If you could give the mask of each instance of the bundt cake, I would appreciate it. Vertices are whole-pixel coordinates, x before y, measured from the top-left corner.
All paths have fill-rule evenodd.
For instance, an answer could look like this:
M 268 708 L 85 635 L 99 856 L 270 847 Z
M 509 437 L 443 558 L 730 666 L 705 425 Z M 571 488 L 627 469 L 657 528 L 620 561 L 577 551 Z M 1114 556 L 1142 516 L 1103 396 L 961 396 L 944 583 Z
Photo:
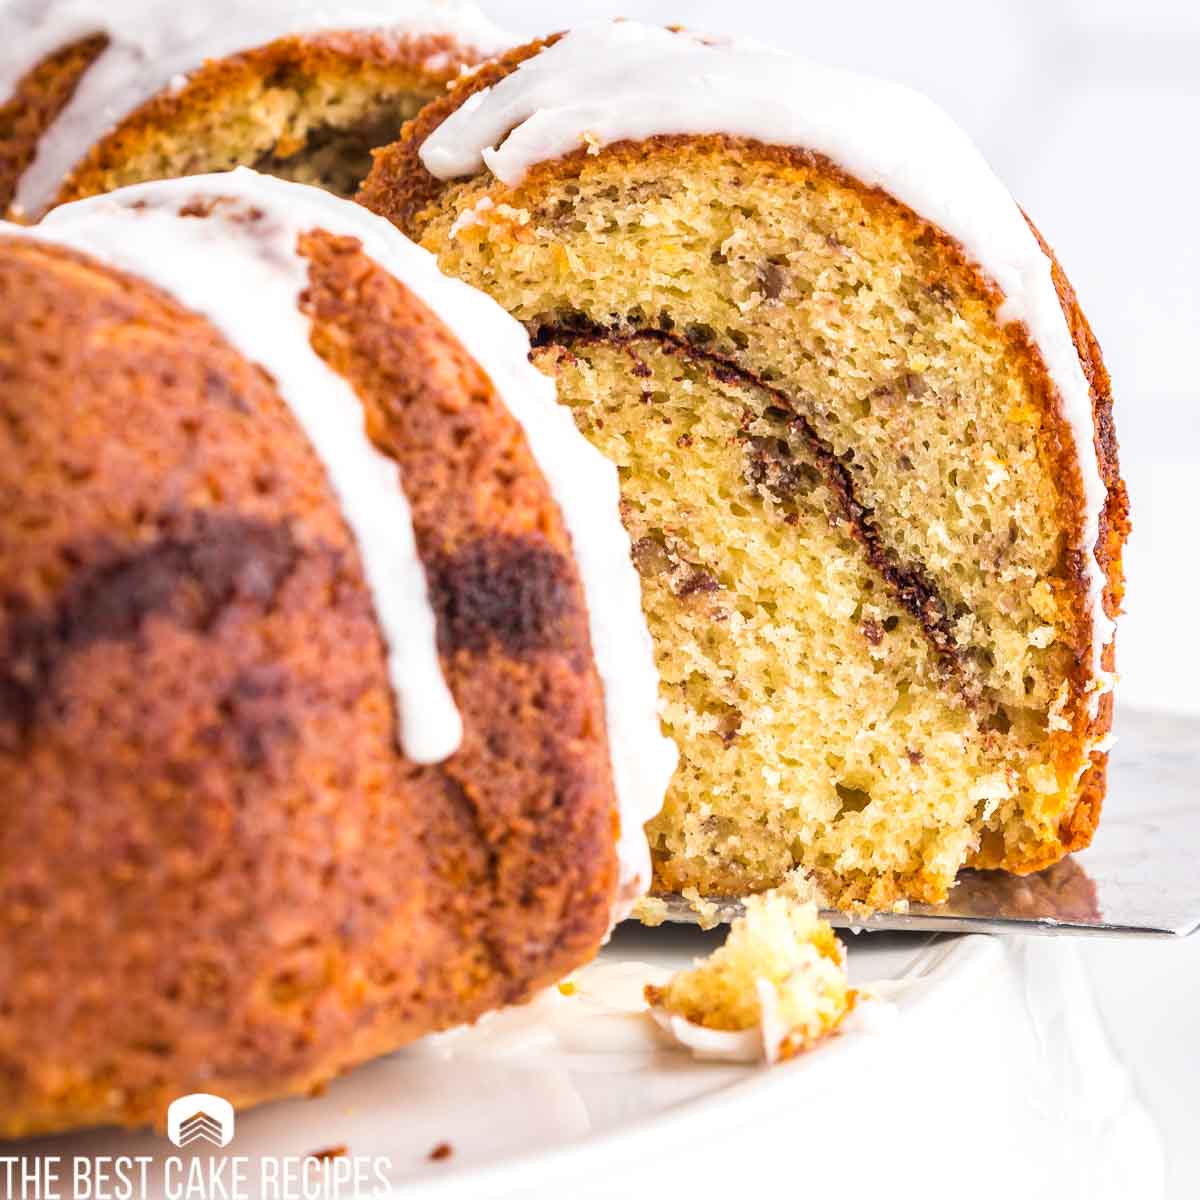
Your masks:
M 432 258 L 363 208 L 311 188 L 242 171 L 141 186 L 56 209 L 39 227 L 0 226 L 0 790 L 7 799 L 0 839 L 0 1135 L 15 1136 L 102 1123 L 160 1123 L 170 1099 L 198 1090 L 244 1105 L 310 1089 L 356 1062 L 531 994 L 590 957 L 650 875 L 642 824 L 659 806 L 676 758 L 656 722 L 657 679 L 611 465 L 580 436 L 546 378 L 530 366 L 525 333 L 489 299 L 440 274 Z
M 31 218 L 52 204 L 148 180 L 217 171 L 243 165 L 351 195 L 370 167 L 370 150 L 395 139 L 403 122 L 467 67 L 512 42 L 472 5 L 450 0 L 213 0 L 191 5 L 172 0 L 123 0 L 105 5 L 93 0 L 9 0 L 0 10 L 0 205 Z
M 1103 798 L 1127 500 L 1119 475 L 1108 378 L 1092 333 L 1054 256 L 965 135 L 926 100 L 904 88 L 815 65 L 769 49 L 626 22 L 590 26 L 518 49 L 466 77 L 407 124 L 399 142 L 379 153 L 359 199 L 435 252 L 443 269 L 484 289 L 524 323 L 580 428 L 620 469 L 623 506 L 661 672 L 661 711 L 682 755 L 662 813 L 649 827 L 658 890 L 722 896 L 764 889 L 803 867 L 838 905 L 876 907 L 942 899 L 963 864 L 1030 872 L 1089 842 Z

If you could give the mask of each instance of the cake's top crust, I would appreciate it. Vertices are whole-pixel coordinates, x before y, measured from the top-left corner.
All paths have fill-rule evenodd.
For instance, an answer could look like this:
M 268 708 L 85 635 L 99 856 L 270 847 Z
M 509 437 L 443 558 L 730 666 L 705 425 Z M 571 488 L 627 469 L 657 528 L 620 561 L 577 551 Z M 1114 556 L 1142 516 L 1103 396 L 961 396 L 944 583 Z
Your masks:
M 310 319 L 301 309 L 300 296 L 308 284 L 308 264 L 297 244 L 315 226 L 346 233 L 349 224 L 329 219 L 306 204 L 304 190 L 267 188 L 265 180 L 247 172 L 232 177 L 212 176 L 187 181 L 187 185 L 154 184 L 56 209 L 31 235 L 82 251 L 156 284 L 211 321 L 246 358 L 267 369 L 320 460 L 358 547 L 388 653 L 389 676 L 397 707 L 400 741 L 408 759 L 420 763 L 442 762 L 460 746 L 463 726 L 438 661 L 435 620 L 413 534 L 412 520 L 395 463 L 371 444 L 358 398 L 346 380 L 329 367 L 310 345 Z
M 38 213 L 50 202 L 60 182 L 95 142 L 135 109 L 165 88 L 182 88 L 188 74 L 207 61 L 251 49 L 286 36 L 337 31 L 380 31 L 404 40 L 443 35 L 481 55 L 495 54 L 513 42 L 472 4 L 458 0 L 354 0 L 346 5 L 313 0 L 212 0 L 198 5 L 171 0 L 128 0 L 106 5 L 90 0 L 14 0 L 0 9 L 0 101 L 11 95 L 20 79 L 50 54 L 87 37 L 104 35 L 108 45 L 83 76 L 71 100 L 41 139 L 35 160 L 22 176 L 15 203 L 27 213 Z M 432 73 L 452 65 L 441 41 L 424 64 Z
M 711 39 L 631 22 L 587 25 L 559 37 L 452 111 L 421 145 L 420 159 L 430 173 L 443 181 L 489 169 L 503 184 L 516 184 L 533 165 L 580 151 L 667 135 L 723 134 L 817 152 L 868 186 L 880 188 L 955 239 L 967 255 L 1004 293 L 1000 320 L 1024 323 L 1058 392 L 1062 416 L 1073 434 L 1083 497 L 1082 546 L 1092 623 L 1091 674 L 1098 684 L 1090 699 L 1094 713 L 1099 693 L 1112 685 L 1101 658 L 1115 631 L 1103 604 L 1107 571 L 1097 555 L 1107 491 L 1101 473 L 1092 396 L 1052 278 L 1052 263 L 1015 201 L 967 136 L 927 98 L 899 85 L 816 64 L 756 44 Z
M 247 358 L 268 368 L 318 452 L 360 547 L 386 641 L 406 754 L 417 761 L 435 761 L 453 752 L 462 728 L 438 669 L 433 620 L 395 465 L 371 448 L 354 392 L 312 350 L 298 296 L 307 283 L 307 264 L 296 248 L 300 235 L 315 228 L 356 239 L 366 253 L 434 312 L 481 367 L 518 423 L 564 517 L 589 603 L 589 628 L 597 669 L 604 686 L 606 719 L 621 820 L 622 894 L 629 902 L 649 884 L 649 857 L 642 826 L 658 811 L 676 762 L 675 747 L 660 734 L 657 716 L 657 674 L 627 536 L 620 521 L 617 471 L 577 430 L 568 411 L 557 404 L 553 383 L 528 363 L 529 341 L 522 327 L 487 296 L 440 273 L 432 255 L 410 242 L 379 216 L 317 189 L 273 179 L 243 168 L 234 172 L 144 184 L 61 207 L 31 230 L 4 227 L 73 247 L 154 282 L 209 318 Z

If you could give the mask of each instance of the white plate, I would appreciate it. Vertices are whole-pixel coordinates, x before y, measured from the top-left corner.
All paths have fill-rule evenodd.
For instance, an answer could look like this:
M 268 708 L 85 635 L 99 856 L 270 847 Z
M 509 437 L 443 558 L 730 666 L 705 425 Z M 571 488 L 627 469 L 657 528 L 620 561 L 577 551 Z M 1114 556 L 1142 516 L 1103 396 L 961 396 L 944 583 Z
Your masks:
M 297 1157 L 344 1145 L 347 1157 L 387 1161 L 386 1176 L 394 1191 L 408 1197 L 489 1196 L 558 1179 L 586 1180 L 589 1167 L 656 1152 L 681 1139 L 715 1136 L 782 1103 L 795 1110 L 826 1089 L 832 1078 L 868 1077 L 881 1043 L 897 1036 L 914 1013 L 938 997 L 952 1001 L 956 990 L 968 995 L 995 958 L 997 943 L 984 938 L 878 935 L 851 938 L 850 965 L 854 982 L 885 981 L 894 991 L 892 1021 L 868 1020 L 795 1060 L 772 1068 L 698 1062 L 666 1045 L 650 1020 L 638 1011 L 641 985 L 711 949 L 724 935 L 683 927 L 649 929 L 622 927 L 596 963 L 578 973 L 578 993 L 563 996 L 556 988 L 526 1008 L 495 1015 L 479 1026 L 428 1040 L 338 1079 L 321 1097 L 271 1104 L 238 1117 L 235 1139 L 218 1155 L 245 1157 L 250 1179 L 257 1178 L 262 1158 Z M 157 1179 L 167 1157 L 209 1159 L 212 1148 L 179 1151 L 160 1135 L 103 1130 L 22 1144 L 24 1156 L 57 1156 L 65 1164 L 77 1157 L 152 1155 L 150 1198 L 164 1193 Z M 442 1142 L 453 1147 L 449 1158 L 431 1159 L 430 1152 Z

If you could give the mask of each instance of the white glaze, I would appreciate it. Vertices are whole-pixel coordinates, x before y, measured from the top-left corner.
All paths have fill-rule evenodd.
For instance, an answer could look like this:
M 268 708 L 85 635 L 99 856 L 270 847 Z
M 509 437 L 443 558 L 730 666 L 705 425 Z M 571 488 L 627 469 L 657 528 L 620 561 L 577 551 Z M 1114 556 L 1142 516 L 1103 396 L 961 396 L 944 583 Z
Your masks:
M 251 49 L 288 35 L 336 30 L 386 31 L 399 37 L 446 33 L 484 54 L 498 53 L 512 42 L 472 4 L 455 0 L 239 0 L 204 0 L 200 3 L 158 0 L 10 0 L 0 8 L 0 100 L 11 95 L 19 79 L 52 52 L 93 34 L 106 33 L 110 44 L 85 74 L 70 102 L 40 141 L 36 157 L 20 181 L 15 204 L 26 213 L 37 214 L 50 203 L 63 180 L 94 143 L 139 106 L 164 89 L 181 90 L 189 73 L 207 61 Z M 444 69 L 446 62 L 428 61 L 430 70 Z
M 317 227 L 359 239 L 366 253 L 412 290 L 449 328 L 486 373 L 520 426 L 561 510 L 587 596 L 592 650 L 605 693 L 605 710 L 615 787 L 620 807 L 621 904 L 616 916 L 623 917 L 650 880 L 649 852 L 642 826 L 658 812 L 678 757 L 673 743 L 661 735 L 657 713 L 658 678 L 627 535 L 619 519 L 619 490 L 616 470 L 577 430 L 567 410 L 558 404 L 553 382 L 528 363 L 529 343 L 525 330 L 486 295 L 441 273 L 432 255 L 404 238 L 384 218 L 314 188 L 273 179 L 242 168 L 234 172 L 142 185 L 56 209 L 35 232 L 62 241 L 70 235 L 81 248 L 168 284 L 187 303 L 208 313 L 221 328 L 238 324 L 242 311 L 247 356 L 265 362 L 256 329 L 267 306 L 262 296 L 235 273 L 235 285 L 224 275 L 208 305 L 188 302 L 191 273 L 203 278 L 205 258 L 182 253 L 182 235 L 189 224 L 161 215 L 165 237 L 178 239 L 157 250 L 148 248 L 142 212 L 122 212 L 138 201 L 175 211 L 195 196 L 237 196 L 267 211 L 292 240 L 276 249 L 294 262 L 295 232 Z M 435 708 L 431 676 L 428 695 L 414 694 L 413 721 L 432 719 L 422 708 Z M 305 376 L 315 361 L 304 332 L 305 347 L 294 347 Z M 294 290 L 278 302 L 295 310 Z M 234 255 L 217 245 L 213 253 Z M 175 268 L 156 259 L 176 260 Z M 288 286 L 297 283 L 288 270 Z M 133 229 L 137 237 L 119 236 Z
M 716 1030 L 690 1021 L 659 1006 L 650 1006 L 649 1014 L 674 1046 L 688 1052 L 698 1060 L 772 1065 L 780 1060 L 781 1052 L 790 1031 L 778 1015 L 778 995 L 775 985 L 769 980 L 759 978 L 755 983 L 761 1014 L 759 1023 L 742 1030 Z M 897 994 L 905 985 L 888 981 L 872 984 L 860 990 L 855 1006 L 837 1026 L 836 1033 L 882 1035 L 893 1031 L 899 1019 L 899 1009 L 884 996 Z
M 299 295 L 308 286 L 308 263 L 297 250 L 297 238 L 320 222 L 301 194 L 291 196 L 264 191 L 252 173 L 239 177 L 216 177 L 149 185 L 55 209 L 32 233 L 39 238 L 70 246 L 151 281 L 209 319 L 245 357 L 267 369 L 320 460 L 358 547 L 388 654 L 388 671 L 397 706 L 400 741 L 407 757 L 422 764 L 450 757 L 462 740 L 462 723 L 438 662 L 435 621 L 396 464 L 373 446 L 367 435 L 361 403 L 347 381 L 325 364 L 310 345 L 311 324 L 299 306 Z M 233 196 L 233 203 L 204 220 L 179 217 L 179 209 L 196 196 Z M 265 215 L 253 222 L 235 221 L 252 206 Z
M 766 1057 L 766 1043 L 761 1025 L 739 1030 L 711 1029 L 655 1006 L 650 1009 L 650 1015 L 659 1027 L 678 1048 L 690 1052 L 698 1061 L 717 1061 L 749 1064 L 774 1061 Z
M 1062 414 L 1074 437 L 1085 502 L 1083 536 L 1092 622 L 1093 709 L 1112 682 L 1101 668 L 1101 651 L 1113 638 L 1113 625 L 1103 608 L 1104 574 L 1095 558 L 1100 516 L 1107 494 L 1098 466 L 1090 392 L 1054 287 L 1051 265 L 1009 193 L 965 134 L 927 98 L 899 85 L 816 64 L 752 43 L 707 40 L 633 22 L 584 25 L 523 64 L 494 86 L 473 96 L 426 139 L 419 154 L 434 176 L 449 180 L 488 168 L 503 184 L 516 185 L 532 165 L 576 151 L 655 135 L 721 133 L 818 151 L 867 185 L 878 186 L 953 237 L 1005 294 L 1000 319 L 1025 324 L 1059 393 Z
M 697 1060 L 773 1064 L 778 1061 L 789 1030 L 778 1016 L 778 995 L 775 985 L 768 979 L 760 978 L 755 981 L 755 989 L 759 1000 L 760 1018 L 758 1023 L 743 1029 L 714 1029 L 691 1021 L 660 1006 L 650 1006 L 649 1013 L 659 1027 L 678 1048 L 689 1051 Z

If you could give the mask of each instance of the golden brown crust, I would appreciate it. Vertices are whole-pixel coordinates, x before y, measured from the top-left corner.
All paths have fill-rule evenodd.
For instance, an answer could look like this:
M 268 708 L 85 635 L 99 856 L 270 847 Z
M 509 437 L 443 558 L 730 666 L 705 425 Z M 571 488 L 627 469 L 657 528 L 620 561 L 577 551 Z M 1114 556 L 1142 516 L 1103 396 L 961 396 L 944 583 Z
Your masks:
M 107 37 L 97 34 L 64 47 L 38 64 L 19 81 L 12 96 L 6 98 L 0 109 L 0 213 L 7 212 L 12 204 L 19 180 L 34 158 L 39 140 L 70 100 L 82 76 L 107 45 Z
M 418 239 L 446 191 L 460 181 L 441 182 L 425 170 L 418 153 L 427 137 L 474 93 L 493 84 L 563 35 L 517 48 L 456 84 L 447 95 L 429 104 L 404 128 L 400 141 L 375 153 L 375 167 L 358 194 L 360 202 L 396 223 L 407 235 Z M 621 160 L 659 153 L 668 172 L 676 158 L 736 151 L 767 163 L 816 169 L 859 194 L 868 210 L 883 220 L 903 222 L 916 235 L 935 238 L 949 266 L 968 289 L 986 298 L 994 310 L 1004 299 L 997 286 L 967 259 L 959 244 L 880 189 L 862 184 L 824 157 L 800 148 L 777 146 L 716 134 L 707 136 L 664 136 L 606 146 L 601 153 Z M 1091 391 L 1098 465 L 1108 493 L 1101 519 L 1097 558 L 1106 577 L 1105 608 L 1112 617 L 1119 611 L 1123 589 L 1121 551 L 1129 531 L 1128 502 L 1119 471 L 1109 380 L 1098 345 L 1057 259 L 1034 227 L 1034 232 L 1052 264 L 1053 279 Z M 1064 713 L 1072 728 L 1054 735 L 1056 758 L 1066 776 L 1089 748 L 1101 743 L 1111 726 L 1112 696 L 1102 696 L 1095 718 L 1089 718 L 1092 622 L 1088 610 L 1084 560 L 1077 552 L 1065 568 L 1074 585 L 1065 602 L 1076 662 L 1070 678 L 1071 694 Z M 1088 844 L 1097 823 L 1105 787 L 1106 754 L 1091 750 L 1089 765 L 1059 826 L 1057 841 L 1015 845 L 987 836 L 971 864 L 1023 872 L 1035 871 Z M 1074 545 L 1082 540 L 1084 497 L 1074 441 L 1042 359 L 1023 329 L 1009 326 L 1008 335 L 1045 415 L 1040 449 L 1060 487 L 1062 527 L 1075 532 Z M 515 206 L 577 172 L 589 156 L 582 151 L 531 167 L 510 200 Z M 903 895 L 934 902 L 945 898 L 942 883 L 923 877 L 872 882 L 868 903 L 878 907 Z M 655 885 L 668 891 L 677 888 L 668 863 L 657 863 Z M 1113 669 L 1113 646 L 1102 655 L 1105 670 Z
M 432 99 L 465 68 L 480 62 L 484 56 L 446 32 L 398 37 L 387 32 L 333 31 L 284 37 L 254 49 L 199 65 L 179 91 L 165 90 L 150 98 L 97 142 L 63 182 L 54 203 L 63 203 L 110 189 L 110 177 L 126 163 L 144 158 L 157 146 L 202 138 L 205 113 L 237 96 L 250 103 L 264 88 L 285 83 L 303 88 L 318 80 L 326 84 L 352 83 L 387 97 L 408 93 Z M 80 78 L 107 43 L 103 36 L 86 39 L 55 53 L 29 73 L 0 112 L 0 212 L 10 207 L 20 176 L 32 161 L 38 140 L 71 97 Z
M 471 96 L 497 83 L 523 62 L 558 41 L 563 33 L 514 48 L 492 62 L 486 63 L 453 85 L 447 94 L 431 101 L 403 128 L 398 141 L 375 152 L 373 169 L 355 198 L 362 204 L 390 220 L 410 236 L 416 237 L 419 225 L 418 214 L 433 204 L 450 185 L 436 178 L 426 170 L 419 156 L 420 148 L 431 133 Z
M 1056 256 L 1034 223 L 1026 218 L 1040 246 L 1051 262 L 1054 283 L 1091 395 L 1095 433 L 1094 442 L 1099 472 L 1108 493 L 1100 517 L 1096 559 L 1105 576 L 1103 604 L 1108 617 L 1115 619 L 1121 611 L 1124 594 L 1123 548 L 1131 530 L 1128 494 L 1120 472 L 1110 379 L 1098 343 Z M 1070 853 L 1088 847 L 1098 825 L 1106 789 L 1107 750 L 1091 750 L 1090 762 L 1078 785 L 1078 797 L 1063 817 L 1058 828 L 1058 844 L 1044 843 L 1031 847 L 995 846 L 986 841 L 972 860 L 973 867 L 1005 869 L 1022 875 L 1044 869 Z M 1111 690 L 1100 697 L 1095 717 L 1088 721 L 1084 700 L 1078 703 L 1068 750 L 1104 743 L 1112 728 L 1114 697 Z M 1066 447 L 1062 456 L 1060 475 L 1069 479 L 1077 472 L 1073 449 Z M 1115 669 L 1115 640 L 1102 649 L 1101 668 L 1111 674 Z M 1079 664 L 1078 686 L 1087 686 L 1083 663 Z
M 54 203 L 63 203 L 108 190 L 108 176 L 127 162 L 142 158 L 157 145 L 180 136 L 197 138 L 197 123 L 214 105 L 240 95 L 248 101 L 274 81 L 288 82 L 301 89 L 309 80 L 346 81 L 390 95 L 408 91 L 434 97 L 461 68 L 479 62 L 479 55 L 458 45 L 450 35 L 438 34 L 404 39 L 373 32 L 333 32 L 282 38 L 257 49 L 206 63 L 191 75 L 186 86 L 178 92 L 163 91 L 139 107 L 95 145 L 64 182 Z M 434 71 L 425 64 L 435 54 L 440 64 Z
M 311 448 L 265 374 L 238 355 L 209 324 L 147 285 L 64 250 L 16 238 L 0 240 L 0 345 L 7 368 L 0 394 L 0 789 L 20 798 L 0 829 L 0 1135 L 15 1136 L 92 1124 L 161 1122 L 167 1101 L 192 1090 L 212 1090 L 241 1105 L 308 1090 L 359 1061 L 528 995 L 592 955 L 606 931 L 616 882 L 615 819 L 599 682 L 591 659 L 584 600 L 561 519 L 518 429 L 480 370 L 427 308 L 359 251 L 357 243 L 317 231 L 305 237 L 314 348 L 360 392 L 374 440 L 400 463 L 438 618 L 442 666 L 466 724 L 462 749 L 440 766 L 415 767 L 398 752 L 384 650 L 356 548 Z

